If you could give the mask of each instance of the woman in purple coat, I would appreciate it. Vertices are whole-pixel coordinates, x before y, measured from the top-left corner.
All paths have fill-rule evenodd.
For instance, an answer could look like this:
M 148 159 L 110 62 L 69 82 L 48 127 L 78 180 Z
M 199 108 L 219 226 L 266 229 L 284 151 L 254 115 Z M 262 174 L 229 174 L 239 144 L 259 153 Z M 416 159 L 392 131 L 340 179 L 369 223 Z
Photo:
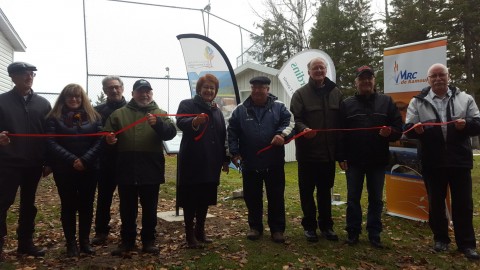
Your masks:
M 218 92 L 219 82 L 215 76 L 208 74 L 198 79 L 196 86 L 196 94 L 192 99 L 184 100 L 180 103 L 177 114 L 194 114 L 198 116 L 177 116 L 177 126 L 183 133 L 178 159 L 178 172 L 177 205 L 183 208 L 187 246 L 191 248 L 202 247 L 202 243 L 208 243 L 212 241 L 205 236 L 205 222 L 209 205 L 217 205 L 217 188 L 219 184 L 221 170 L 228 172 L 229 157 L 227 157 L 225 144 L 226 138 L 226 127 L 223 115 L 214 100 Z M 199 140 L 194 139 L 204 132 Z

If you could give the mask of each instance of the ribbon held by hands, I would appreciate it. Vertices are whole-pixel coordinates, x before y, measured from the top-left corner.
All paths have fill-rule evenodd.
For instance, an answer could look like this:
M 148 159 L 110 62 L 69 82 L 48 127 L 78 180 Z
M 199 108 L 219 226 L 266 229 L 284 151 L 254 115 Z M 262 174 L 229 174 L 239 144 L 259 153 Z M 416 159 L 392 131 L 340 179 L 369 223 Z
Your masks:
M 285 142 L 285 144 L 287 144 L 293 140 L 294 140 L 305 135 L 306 133 L 311 132 L 322 132 L 343 131 L 350 131 L 371 130 L 375 130 L 384 128 L 386 126 L 375 126 L 377 127 L 357 128 L 345 128 L 323 129 L 314 129 L 307 131 L 303 131 L 297 134 Z M 456 122 L 456 120 L 452 120 L 454 121 L 435 123 L 419 123 L 406 130 L 400 133 L 404 134 L 408 132 L 409 132 L 416 127 L 421 126 L 440 126 L 445 125 Z M 256 153 L 257 155 L 268 150 L 274 146 L 272 145 L 268 145 L 268 146 L 261 149 Z M 394 131 L 396 130 L 391 130 Z
M 105 136 L 111 134 L 108 132 L 97 132 L 99 133 L 79 134 L 32 134 L 8 133 L 8 136 L 15 137 L 80 137 L 101 136 Z M 143 117 L 113 133 L 116 135 L 120 134 L 133 127 L 148 120 L 147 116 Z M 157 117 L 166 116 L 196 116 L 200 114 L 152 114 Z M 199 135 L 194 138 L 196 141 L 200 140 L 205 132 L 207 126 L 207 124 Z M 207 123 L 208 121 L 208 114 L 207 116 Z

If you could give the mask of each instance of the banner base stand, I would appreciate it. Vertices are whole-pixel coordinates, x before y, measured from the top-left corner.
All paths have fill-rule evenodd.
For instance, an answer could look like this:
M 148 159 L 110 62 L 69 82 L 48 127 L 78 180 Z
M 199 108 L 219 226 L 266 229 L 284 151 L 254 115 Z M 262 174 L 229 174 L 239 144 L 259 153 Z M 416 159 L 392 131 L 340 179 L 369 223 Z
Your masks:
M 179 214 L 177 216 L 175 211 L 157 212 L 157 218 L 164 220 L 168 222 L 183 221 L 184 219 L 182 210 L 179 210 Z M 207 213 L 207 218 L 211 218 L 216 216 L 209 214 L 208 215 Z

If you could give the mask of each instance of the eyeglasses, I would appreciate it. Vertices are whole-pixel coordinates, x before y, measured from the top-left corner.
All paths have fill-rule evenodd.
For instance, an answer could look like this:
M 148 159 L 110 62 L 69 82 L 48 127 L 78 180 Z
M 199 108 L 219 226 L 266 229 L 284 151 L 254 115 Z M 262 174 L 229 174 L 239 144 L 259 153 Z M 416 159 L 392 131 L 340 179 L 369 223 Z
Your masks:
M 32 71 L 26 71 L 22 73 L 20 73 L 20 74 L 25 77 L 30 77 L 28 76 L 35 77 L 36 75 L 36 73 Z
M 67 101 L 68 100 L 70 100 L 77 99 L 75 100 L 80 100 L 83 98 L 80 96 L 66 96 Z
M 203 86 L 200 88 L 207 90 L 215 90 L 215 87 L 213 86 Z
M 439 74 L 434 74 L 428 75 L 428 78 L 432 79 L 439 78 L 444 78 L 449 74 L 447 73 L 437 73 Z
M 269 86 L 263 85 L 251 85 L 251 89 L 254 90 L 262 90 L 267 88 Z
M 124 86 L 120 85 L 112 85 L 105 88 L 110 91 L 122 89 L 121 88 Z
M 321 71 L 324 70 L 328 69 L 324 66 L 313 66 L 315 67 L 311 67 L 310 70 L 314 71 L 319 70 Z

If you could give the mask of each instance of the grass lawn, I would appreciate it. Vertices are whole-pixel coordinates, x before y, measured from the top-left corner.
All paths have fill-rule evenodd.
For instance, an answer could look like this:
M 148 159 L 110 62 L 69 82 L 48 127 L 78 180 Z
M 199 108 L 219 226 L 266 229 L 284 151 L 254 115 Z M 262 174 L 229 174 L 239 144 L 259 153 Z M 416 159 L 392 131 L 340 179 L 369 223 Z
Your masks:
M 159 255 L 153 256 L 135 252 L 130 256 L 122 258 L 111 257 L 110 253 L 118 244 L 120 219 L 118 212 L 118 196 L 112 208 L 112 223 L 113 231 L 106 246 L 97 248 L 97 254 L 93 256 L 84 256 L 74 259 L 65 259 L 65 244 L 59 218 L 59 200 L 53 180 L 49 178 L 42 180 L 37 193 L 38 214 L 35 241 L 48 249 L 47 257 L 43 258 L 17 257 L 15 253 L 16 246 L 15 233 L 18 210 L 18 200 L 10 210 L 8 217 L 8 237 L 6 245 L 6 262 L 0 264 L 0 269 L 172 269 L 480 269 L 480 263 L 470 262 L 457 252 L 455 244 L 450 245 L 450 252 L 435 254 L 432 249 L 432 235 L 427 223 L 415 221 L 383 214 L 384 228 L 381 239 L 387 248 L 382 250 L 375 249 L 370 246 L 365 233 L 361 235 L 359 244 L 353 247 L 343 244 L 347 234 L 344 230 L 346 205 L 333 206 L 334 228 L 340 238 L 340 242 L 331 242 L 321 238 L 318 243 L 310 243 L 305 240 L 301 223 L 302 212 L 300 208 L 297 181 L 297 164 L 293 162 L 286 164 L 286 193 L 287 227 L 286 234 L 287 240 L 285 244 L 276 244 L 270 240 L 268 230 L 260 241 L 249 241 L 244 237 L 248 228 L 246 207 L 242 199 L 228 199 L 233 191 L 242 188 L 241 178 L 237 171 L 232 170 L 228 175 L 222 174 L 217 206 L 211 207 L 209 212 L 215 216 L 207 220 L 206 231 L 215 241 L 203 249 L 186 249 L 182 221 L 169 222 L 159 219 L 157 241 L 161 251 Z M 169 156 L 167 160 L 167 182 L 161 187 L 159 211 L 173 211 L 175 207 L 175 180 L 176 156 Z M 474 224 L 478 240 L 480 232 L 478 210 L 480 206 L 480 158 L 476 157 L 473 173 L 474 211 Z M 346 200 L 346 187 L 345 174 L 338 169 L 336 176 L 334 192 L 340 194 L 342 200 Z M 366 201 L 366 191 L 364 191 L 363 201 L 365 221 Z

